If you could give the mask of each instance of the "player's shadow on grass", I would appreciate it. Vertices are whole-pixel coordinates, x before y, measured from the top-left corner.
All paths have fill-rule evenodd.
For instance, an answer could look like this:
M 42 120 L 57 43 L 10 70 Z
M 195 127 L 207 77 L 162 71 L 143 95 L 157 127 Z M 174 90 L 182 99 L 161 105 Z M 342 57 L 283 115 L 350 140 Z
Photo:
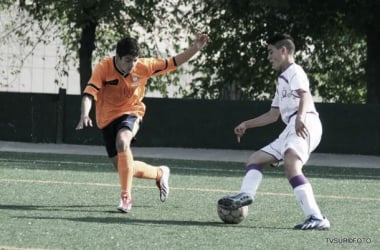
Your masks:
M 115 224 L 132 225 L 139 225 L 143 226 L 147 225 L 152 226 L 180 226 L 217 227 L 222 227 L 224 228 L 228 227 L 232 229 L 235 228 L 266 229 L 275 230 L 289 230 L 292 228 L 276 227 L 266 227 L 250 225 L 238 224 L 240 225 L 232 224 L 226 224 L 222 222 L 209 221 L 205 221 L 171 220 L 166 220 L 162 219 L 158 220 L 146 219 L 141 219 L 129 218 L 127 214 L 117 217 L 80 217 L 76 218 L 68 217 L 57 217 L 23 216 L 17 216 L 16 219 L 22 219 L 51 220 L 64 220 L 76 222 L 93 223 Z
M 20 219 L 50 220 L 64 220 L 77 222 L 92 223 L 117 224 L 136 225 L 148 225 L 161 226 L 166 225 L 189 226 L 200 226 L 223 227 L 232 227 L 258 229 L 266 229 L 289 230 L 289 228 L 253 226 L 245 225 L 241 224 L 237 225 L 231 224 L 225 224 L 222 222 L 209 221 L 169 220 L 137 219 L 128 217 L 128 214 L 122 214 L 115 210 L 104 211 L 103 207 L 109 207 L 109 205 L 73 205 L 49 206 L 17 205 L 10 204 L 6 205 L 0 205 L 0 210 L 40 211 L 57 212 L 76 212 L 97 213 L 101 212 L 110 214 L 121 214 L 118 217 L 93 217 L 89 216 L 85 217 L 63 217 L 51 216 L 47 217 L 39 216 L 11 216 Z M 139 207 L 148 207 L 146 206 L 136 206 Z M 93 210 L 90 208 L 96 208 Z
M 120 224 L 121 220 L 124 223 L 131 225 L 146 225 L 146 224 L 158 226 L 166 226 L 170 225 L 175 226 L 204 226 L 217 227 L 244 228 L 267 229 L 288 230 L 292 228 L 268 227 L 260 227 L 252 225 L 242 224 L 236 225 L 238 224 L 226 224 L 222 222 L 208 221 L 196 221 L 180 220 L 182 221 L 176 220 L 165 220 L 139 219 L 124 217 L 126 218 L 117 218 L 105 217 L 101 218 L 87 217 L 83 217 L 81 218 L 74 218 L 70 220 L 76 221 L 93 223 L 104 223 L 109 224 L 116 223 Z

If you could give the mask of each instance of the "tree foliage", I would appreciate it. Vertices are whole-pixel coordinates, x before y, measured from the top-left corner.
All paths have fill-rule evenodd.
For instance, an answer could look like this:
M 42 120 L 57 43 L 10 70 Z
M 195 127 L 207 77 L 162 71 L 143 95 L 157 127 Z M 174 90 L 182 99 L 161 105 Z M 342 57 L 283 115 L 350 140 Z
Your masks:
M 62 1 L 48 0 L 34 0 L 31 5 L 21 4 L 20 7 L 25 10 L 37 20 L 41 22 L 46 21 L 60 27 L 60 37 L 68 49 L 67 57 L 70 55 L 70 51 L 78 51 L 81 85 L 81 89 L 83 89 L 91 74 L 92 56 L 96 47 L 101 48 L 98 52 L 101 56 L 104 51 L 110 49 L 120 37 L 133 34 L 133 30 L 128 27 L 138 24 L 148 27 L 152 26 L 153 21 L 151 8 L 157 4 L 158 0 L 136 1 L 143 4 L 132 4 L 134 2 L 118 0 L 113 1 L 95 0 L 66 0 Z
M 231 0 L 174 0 L 170 1 L 148 0 L 122 1 L 86 0 L 36 0 L 27 2 L 20 0 L 20 9 L 26 11 L 34 20 L 38 20 L 41 38 L 47 40 L 44 31 L 52 27 L 43 24 L 52 24 L 58 28 L 54 34 L 62 39 L 67 50 L 62 57 L 63 65 L 67 65 L 68 61 L 79 58 L 82 88 L 88 79 L 92 64 L 114 49 L 115 41 L 124 36 L 138 36 L 143 48 L 142 56 L 169 56 L 177 53 L 189 43 L 188 37 L 198 32 L 209 33 L 210 41 L 198 58 L 189 63 L 187 69 L 181 67 L 177 73 L 152 80 L 149 85 L 149 90 L 157 90 L 166 95 L 168 85 L 179 85 L 179 95 L 183 97 L 237 100 L 265 100 L 271 98 L 277 73 L 273 72 L 267 60 L 266 39 L 276 32 L 286 32 L 294 37 L 298 52 L 296 56 L 297 62 L 305 68 L 309 76 L 313 93 L 319 95 L 324 102 L 360 103 L 369 102 L 380 102 L 380 50 L 376 44 L 380 36 L 379 3 L 375 0 L 318 0 L 241 0 L 237 1 Z M 188 86 L 182 86 L 180 75 L 185 74 L 188 69 L 193 78 Z M 0 9 L 13 4 L 14 1 L 2 0 L 0 4 Z M 23 37 L 23 30 L 19 29 L 20 37 Z M 79 52 L 73 55 L 72 51 Z
M 297 62 L 303 66 L 309 75 L 313 92 L 321 97 L 322 101 L 330 102 L 363 103 L 366 97 L 366 80 L 365 75 L 366 49 L 365 36 L 354 28 L 355 22 L 348 15 L 357 8 L 359 3 L 352 1 L 351 5 L 346 5 L 344 1 L 275 1 L 223 0 L 217 1 L 205 0 L 203 10 L 194 15 L 196 19 L 206 20 L 210 31 L 211 42 L 207 48 L 207 60 L 197 67 L 203 69 L 202 84 L 193 83 L 191 97 L 229 99 L 252 99 L 257 100 L 271 98 L 267 93 L 273 93 L 275 75 L 270 68 L 266 59 L 267 55 L 265 41 L 268 37 L 276 32 L 283 32 L 291 34 L 295 39 L 297 50 Z M 363 10 L 364 14 L 370 10 Z
M 60 54 L 60 59 L 55 69 L 63 75 L 68 74 L 68 66 L 74 63 L 80 69 L 81 83 L 81 89 L 83 89 L 91 74 L 92 65 L 99 61 L 103 57 L 113 54 L 117 42 L 121 37 L 130 36 L 138 38 L 141 43 L 142 51 L 142 56 L 166 56 L 169 51 L 168 47 L 158 48 L 159 43 L 176 35 L 179 31 L 173 28 L 173 23 L 180 19 L 180 13 L 171 2 L 162 2 L 158 0 L 139 0 L 131 1 L 117 0 L 113 1 L 97 0 L 65 0 L 61 1 L 51 0 L 42 0 L 26 1 L 22 0 L 18 2 L 2 0 L 1 5 L 4 9 L 11 7 L 18 17 L 21 12 L 24 17 L 18 22 L 23 24 L 18 25 L 10 19 L 8 31 L 20 41 L 20 45 L 26 44 L 31 45 L 30 54 L 39 42 L 47 43 L 57 37 L 64 43 L 64 50 Z M 179 84 L 179 77 L 174 75 L 169 79 L 162 79 L 150 85 L 150 89 L 165 93 L 166 89 L 162 82 L 166 80 L 172 84 Z M 172 9 L 171 13 L 167 14 L 167 9 Z M 178 43 L 174 43 L 172 46 L 178 47 Z M 0 42 L 7 43 L 4 39 Z M 58 85 L 59 78 L 55 81 Z M 22 67 L 22 63 L 18 66 Z

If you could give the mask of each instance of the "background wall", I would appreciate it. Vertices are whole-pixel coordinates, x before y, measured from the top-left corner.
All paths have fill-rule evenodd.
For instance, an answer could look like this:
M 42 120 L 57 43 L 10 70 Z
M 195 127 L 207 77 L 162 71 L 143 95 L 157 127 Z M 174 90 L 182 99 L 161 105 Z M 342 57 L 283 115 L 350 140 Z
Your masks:
M 156 98 L 146 98 L 147 112 L 136 142 L 134 146 L 141 147 L 174 147 L 236 149 L 249 149 L 256 150 L 275 139 L 284 127 L 280 120 L 276 123 L 265 127 L 249 130 L 243 138 L 241 143 L 237 144 L 233 129 L 238 123 L 267 111 L 271 102 L 227 101 L 175 99 Z M 80 116 L 80 96 L 74 95 L 67 95 L 61 90 L 60 94 L 0 93 L 0 140 L 45 143 L 59 143 L 103 145 L 101 132 L 95 127 L 80 131 L 74 130 Z M 326 153 L 380 155 L 380 105 L 317 104 L 324 130 L 322 141 L 316 151 Z M 91 116 L 95 118 L 93 110 Z

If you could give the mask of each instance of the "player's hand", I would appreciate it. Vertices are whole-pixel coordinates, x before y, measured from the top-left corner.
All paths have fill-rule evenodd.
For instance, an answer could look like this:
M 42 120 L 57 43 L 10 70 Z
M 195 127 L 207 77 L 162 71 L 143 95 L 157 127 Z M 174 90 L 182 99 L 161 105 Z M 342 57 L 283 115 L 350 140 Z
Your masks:
M 84 128 L 85 127 L 93 127 L 93 124 L 91 118 L 88 116 L 81 116 L 80 120 L 77 125 L 76 128 L 76 130 L 80 130 Z
M 247 128 L 244 122 L 242 122 L 242 123 L 235 127 L 234 131 L 237 137 L 238 144 L 239 142 L 240 144 L 240 140 L 241 138 L 244 134 Z
M 302 120 L 297 118 L 296 121 L 295 126 L 296 126 L 295 128 L 297 136 L 299 136 L 305 139 L 308 137 L 309 133 L 309 130 L 308 132 L 307 128 Z
M 205 34 L 197 34 L 196 37 L 195 43 L 197 47 L 198 50 L 201 50 L 206 44 L 208 40 L 208 36 Z

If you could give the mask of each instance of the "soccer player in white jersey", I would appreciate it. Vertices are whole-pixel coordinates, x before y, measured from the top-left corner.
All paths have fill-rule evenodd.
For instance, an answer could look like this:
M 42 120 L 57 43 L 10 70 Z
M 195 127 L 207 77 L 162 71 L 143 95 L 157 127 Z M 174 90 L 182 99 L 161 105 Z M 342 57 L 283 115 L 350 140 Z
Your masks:
M 236 195 L 229 195 L 222 198 L 218 201 L 219 205 L 226 209 L 232 210 L 244 206 L 249 205 L 253 202 L 256 192 L 263 177 L 263 168 L 268 165 L 283 161 L 285 174 L 294 191 L 295 196 L 307 218 L 304 223 L 295 226 L 294 229 L 306 230 L 311 229 L 330 229 L 330 222 L 322 214 L 316 202 L 311 185 L 302 172 L 303 165 L 308 161 L 311 152 L 318 146 L 321 139 L 322 131 L 322 126 L 310 92 L 308 77 L 300 65 L 296 64 L 294 59 L 295 47 L 292 37 L 286 34 L 277 34 L 267 40 L 268 48 L 268 59 L 274 70 L 280 72 L 276 86 L 276 92 L 269 111 L 257 117 L 241 122 L 234 130 L 239 143 L 247 129 L 264 126 L 276 122 L 280 115 L 286 127 L 277 139 L 250 156 L 246 164 L 246 173 L 243 179 L 240 193 Z

